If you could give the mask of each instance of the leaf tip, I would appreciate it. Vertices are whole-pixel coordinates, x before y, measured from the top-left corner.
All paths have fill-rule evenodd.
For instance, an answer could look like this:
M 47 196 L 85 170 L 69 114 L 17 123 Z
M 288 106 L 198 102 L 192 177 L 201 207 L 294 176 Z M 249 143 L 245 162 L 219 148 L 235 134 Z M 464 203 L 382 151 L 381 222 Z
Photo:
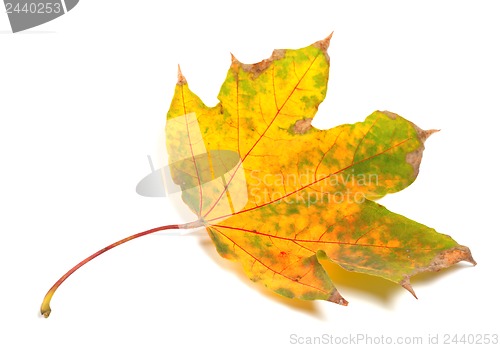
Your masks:
M 423 130 L 417 126 L 415 125 L 413 125 L 422 143 L 424 143 L 431 135 L 440 131 L 440 130 L 437 129 Z
M 231 63 L 234 64 L 238 64 L 239 62 L 239 61 L 231 51 L 230 53 L 231 59 Z
M 337 289 L 334 289 L 330 296 L 327 300 L 334 303 L 344 306 L 348 306 L 349 302 L 342 297 Z
M 319 48 L 320 49 L 326 54 L 327 49 L 329 48 L 330 42 L 333 35 L 333 30 L 325 39 L 318 41 L 312 45 Z
M 418 300 L 418 298 L 414 290 L 411 285 L 409 278 L 410 277 L 406 277 L 400 284 L 401 286 L 409 292 Z
M 478 265 L 477 264 L 477 263 L 472 256 L 472 253 L 471 255 L 470 251 L 469 249 L 469 254 L 467 258 L 468 259 L 463 260 L 468 262 L 470 263 L 474 266 Z
M 334 31 L 332 31 L 324 40 L 329 42 L 327 43 L 329 43 L 334 33 Z
M 469 248 L 465 246 L 458 246 L 458 247 L 454 249 L 459 251 L 455 251 L 455 255 L 450 258 L 449 262 L 451 262 L 450 265 L 461 261 L 465 261 L 470 263 L 474 266 L 476 266 L 477 262 L 475 261 Z
M 185 77 L 182 73 L 180 66 L 180 64 L 178 64 L 178 71 L 177 78 L 178 76 L 177 84 L 181 86 L 187 84 L 187 81 Z

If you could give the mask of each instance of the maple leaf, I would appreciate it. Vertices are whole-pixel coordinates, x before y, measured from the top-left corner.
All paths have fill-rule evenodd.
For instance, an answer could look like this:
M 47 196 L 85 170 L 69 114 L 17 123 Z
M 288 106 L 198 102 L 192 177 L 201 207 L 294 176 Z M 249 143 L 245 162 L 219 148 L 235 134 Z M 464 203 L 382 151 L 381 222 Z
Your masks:
M 330 37 L 307 47 L 296 50 L 275 50 L 270 58 L 255 64 L 243 64 L 234 58 L 218 97 L 220 102 L 215 107 L 207 107 L 189 88 L 186 80 L 180 71 L 173 99 L 167 115 L 166 139 L 172 178 L 181 187 L 183 200 L 198 217 L 196 221 L 185 224 L 160 226 L 122 239 L 96 252 L 69 270 L 48 291 L 41 305 L 41 314 L 47 317 L 51 314 L 50 302 L 57 288 L 79 268 L 103 253 L 131 240 L 163 230 L 205 227 L 221 256 L 241 263 L 249 278 L 286 297 L 307 300 L 320 299 L 347 305 L 320 262 L 326 259 L 348 270 L 378 276 L 400 284 L 416 297 L 410 283 L 410 277 L 421 272 L 437 271 L 464 260 L 475 264 L 469 249 L 431 228 L 389 211 L 374 200 L 403 189 L 412 183 L 417 177 L 426 138 L 436 131 L 425 131 L 396 114 L 385 111 L 375 111 L 362 122 L 342 125 L 328 130 L 315 129 L 311 122 L 326 94 L 329 71 L 329 58 L 327 53 Z
M 403 189 L 412 183 L 417 176 L 426 138 L 436 131 L 424 131 L 395 113 L 376 111 L 362 122 L 343 125 L 327 130 L 315 129 L 311 123 L 319 105 L 325 98 L 329 73 L 328 38 L 298 50 L 275 50 L 270 58 L 256 64 L 243 64 L 233 57 L 231 66 L 218 96 L 220 102 L 214 107 L 207 107 L 189 88 L 181 70 L 167 119 L 167 148 L 172 177 L 183 189 L 183 199 L 204 225 L 221 256 L 240 262 L 249 278 L 286 297 L 308 300 L 321 299 L 345 305 L 347 301 L 341 296 L 318 260 L 323 259 L 336 263 L 347 270 L 378 276 L 400 284 L 416 297 L 409 280 L 413 275 L 428 271 L 437 271 L 463 260 L 475 263 L 468 248 L 458 244 L 450 237 L 388 210 L 372 200 Z

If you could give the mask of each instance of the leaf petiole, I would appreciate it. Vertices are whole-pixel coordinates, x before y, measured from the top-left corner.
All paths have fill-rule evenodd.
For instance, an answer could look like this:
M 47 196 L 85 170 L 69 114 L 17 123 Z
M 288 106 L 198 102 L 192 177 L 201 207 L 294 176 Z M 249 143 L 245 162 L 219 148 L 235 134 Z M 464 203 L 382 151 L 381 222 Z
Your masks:
M 50 302 L 55 292 L 62 283 L 77 270 L 84 265 L 93 259 L 107 251 L 127 242 L 140 237 L 161 231 L 173 229 L 191 229 L 204 226 L 203 221 L 199 220 L 194 222 L 178 225 L 167 225 L 158 227 L 132 235 L 107 246 L 91 255 L 76 265 L 63 275 L 50 289 L 45 296 L 40 309 L 41 314 L 47 319 L 51 313 Z

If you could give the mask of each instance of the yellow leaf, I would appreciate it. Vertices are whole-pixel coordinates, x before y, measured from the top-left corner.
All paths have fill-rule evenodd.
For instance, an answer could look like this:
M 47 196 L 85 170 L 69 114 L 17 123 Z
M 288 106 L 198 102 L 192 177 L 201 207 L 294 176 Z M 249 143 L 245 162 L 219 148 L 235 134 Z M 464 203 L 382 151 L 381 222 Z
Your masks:
M 183 199 L 206 228 L 221 256 L 240 262 L 249 278 L 284 296 L 308 300 L 321 299 L 347 305 L 318 260 L 323 257 L 349 270 L 379 276 L 400 284 L 414 294 L 408 279 L 413 275 L 425 271 L 436 271 L 463 260 L 475 263 L 468 248 L 458 244 L 450 237 L 388 210 L 372 201 L 389 193 L 400 191 L 412 183 L 417 176 L 426 138 L 435 131 L 424 131 L 398 115 L 387 111 L 377 111 L 368 116 L 365 121 L 324 130 L 315 129 L 311 123 L 319 105 L 325 98 L 329 73 L 328 38 L 298 50 L 275 50 L 269 59 L 249 66 L 234 59 L 218 96 L 220 103 L 208 108 L 189 88 L 186 80 L 180 72 L 173 100 L 167 116 L 167 147 L 172 176 L 183 190 Z

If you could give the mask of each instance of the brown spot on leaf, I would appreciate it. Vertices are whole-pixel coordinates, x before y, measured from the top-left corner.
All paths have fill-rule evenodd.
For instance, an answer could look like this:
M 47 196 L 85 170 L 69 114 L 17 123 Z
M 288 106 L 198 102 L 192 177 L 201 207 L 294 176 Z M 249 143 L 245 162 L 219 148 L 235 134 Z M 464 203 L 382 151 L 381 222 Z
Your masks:
M 384 114 L 388 117 L 394 120 L 395 119 L 398 117 L 401 117 L 397 114 L 386 110 L 384 111 L 379 111 Z
M 304 134 L 308 132 L 312 127 L 311 122 L 312 122 L 312 118 L 307 118 L 305 119 L 296 121 L 293 130 L 295 134 Z
M 284 58 L 286 54 L 286 49 L 275 49 L 272 53 L 271 57 L 263 60 L 260 62 L 252 64 L 244 64 L 237 60 L 233 54 L 231 53 L 232 65 L 237 70 L 241 68 L 244 71 L 249 73 L 251 78 L 255 79 L 271 66 L 274 61 Z M 327 61 L 329 61 L 329 57 L 327 52 L 333 32 L 329 36 L 322 40 L 316 42 L 312 45 L 322 50 L 326 57 Z
M 461 261 L 467 261 L 475 266 L 477 264 L 473 258 L 469 248 L 468 247 L 459 245 L 459 246 L 454 247 L 443 251 L 434 257 L 434 259 L 427 266 L 416 268 L 411 274 L 405 275 L 403 279 L 400 283 L 405 289 L 412 293 L 415 298 L 417 298 L 410 283 L 410 278 L 415 275 L 420 273 L 427 272 L 436 272 L 442 269 L 447 268 Z
M 414 176 L 417 177 L 419 172 L 419 168 L 422 158 L 424 148 L 423 144 L 421 147 L 414 151 L 407 154 L 406 158 L 406 162 L 412 166 L 414 171 Z
M 470 251 L 469 247 L 459 245 L 459 246 L 446 250 L 438 254 L 431 262 L 428 267 L 418 269 L 415 271 L 421 272 L 438 271 L 444 268 L 446 268 L 461 261 L 466 261 L 474 265 L 477 264 L 473 258 Z
M 282 49 L 277 49 L 273 51 L 273 52 L 270 58 L 265 59 L 260 62 L 252 64 L 245 64 L 238 61 L 231 53 L 232 61 L 232 66 L 237 69 L 241 69 L 240 68 L 244 71 L 249 73 L 251 78 L 255 79 L 266 70 L 269 68 L 274 61 L 281 59 L 285 57 L 286 50 Z
M 415 178 L 419 172 L 419 167 L 422 159 L 424 148 L 424 142 L 428 139 L 430 135 L 439 131 L 435 129 L 427 130 L 423 130 L 414 124 L 410 122 L 416 131 L 419 138 L 422 144 L 418 149 L 412 152 L 407 154 L 406 158 L 406 162 L 413 166 Z
M 412 166 L 414 170 L 414 176 L 417 177 L 419 172 L 419 169 L 423 154 L 424 148 L 425 150 L 424 144 L 425 140 L 432 134 L 439 130 L 429 130 L 425 131 L 420 128 L 411 122 L 410 123 L 416 131 L 419 138 L 422 144 L 418 149 L 414 151 L 407 154 L 406 158 L 406 162 Z M 379 111 L 391 119 L 395 120 L 401 116 L 395 113 L 386 110 L 384 111 Z

